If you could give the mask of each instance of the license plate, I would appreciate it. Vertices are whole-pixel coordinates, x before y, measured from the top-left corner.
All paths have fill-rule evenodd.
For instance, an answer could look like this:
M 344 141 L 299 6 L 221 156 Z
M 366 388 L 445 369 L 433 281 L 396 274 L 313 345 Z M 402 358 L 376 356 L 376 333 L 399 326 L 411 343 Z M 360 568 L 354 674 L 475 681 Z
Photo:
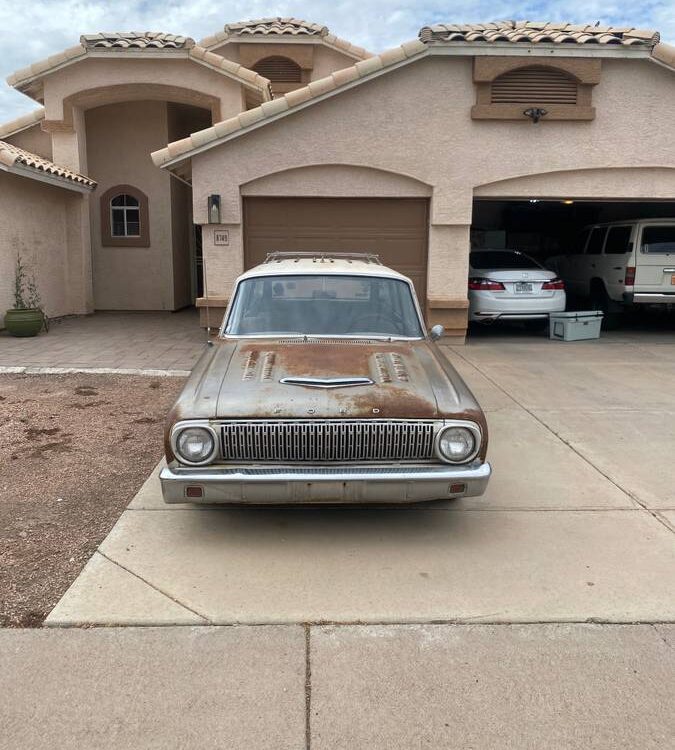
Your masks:
M 532 284 L 527 282 L 515 282 L 515 293 L 532 293 Z

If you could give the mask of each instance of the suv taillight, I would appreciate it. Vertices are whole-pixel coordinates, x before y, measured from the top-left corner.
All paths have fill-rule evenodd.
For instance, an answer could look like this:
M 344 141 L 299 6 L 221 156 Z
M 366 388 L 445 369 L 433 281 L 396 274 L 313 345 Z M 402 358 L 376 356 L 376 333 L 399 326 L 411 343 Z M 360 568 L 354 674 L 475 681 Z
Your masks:
M 565 286 L 563 280 L 557 277 L 542 284 L 542 290 L 564 290 Z
M 473 278 L 469 278 L 468 286 L 469 290 L 484 291 L 488 290 L 491 291 L 504 291 L 505 289 L 504 285 L 500 282 L 488 279 L 475 277 Z
M 635 281 L 636 269 L 635 267 L 627 266 L 626 269 L 624 283 L 627 286 L 634 286 Z

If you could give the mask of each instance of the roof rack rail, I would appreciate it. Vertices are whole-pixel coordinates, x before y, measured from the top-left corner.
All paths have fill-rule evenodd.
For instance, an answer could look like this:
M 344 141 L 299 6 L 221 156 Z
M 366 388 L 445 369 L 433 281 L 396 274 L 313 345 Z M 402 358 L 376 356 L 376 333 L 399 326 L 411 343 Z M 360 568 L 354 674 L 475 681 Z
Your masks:
M 305 259 L 311 259 L 315 261 L 322 261 L 339 259 L 348 260 L 353 260 L 382 265 L 379 255 L 371 253 L 315 251 L 275 251 L 267 254 L 264 263 L 278 262 L 284 260 L 292 259 L 296 260 Z

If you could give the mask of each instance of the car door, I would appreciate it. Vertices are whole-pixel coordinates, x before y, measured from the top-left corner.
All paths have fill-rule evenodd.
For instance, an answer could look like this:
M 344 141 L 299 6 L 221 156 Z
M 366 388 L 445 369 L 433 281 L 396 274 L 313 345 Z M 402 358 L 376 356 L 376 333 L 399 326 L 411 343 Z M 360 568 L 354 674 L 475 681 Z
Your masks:
M 657 222 L 641 224 L 636 257 L 635 292 L 652 293 L 675 293 L 675 221 Z
M 596 267 L 599 277 L 603 279 L 609 297 L 616 301 L 622 301 L 625 288 L 625 280 L 626 266 L 632 250 L 631 239 L 632 225 L 609 226 L 607 233 L 602 254 L 597 258 Z

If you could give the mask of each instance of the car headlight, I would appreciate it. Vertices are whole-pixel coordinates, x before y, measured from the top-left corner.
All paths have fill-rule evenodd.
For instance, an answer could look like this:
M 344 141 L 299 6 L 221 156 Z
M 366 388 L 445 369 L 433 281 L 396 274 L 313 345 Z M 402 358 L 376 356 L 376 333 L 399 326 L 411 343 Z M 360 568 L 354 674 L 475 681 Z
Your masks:
M 442 429 L 438 434 L 436 442 L 436 450 L 440 459 L 449 463 L 464 463 L 476 456 L 480 446 L 480 431 L 477 425 L 452 425 Z
M 208 428 L 199 426 L 189 426 L 179 430 L 176 435 L 175 440 L 175 451 L 179 460 L 183 461 L 190 464 L 202 464 L 207 462 L 212 459 L 216 449 L 216 440 L 213 431 Z

